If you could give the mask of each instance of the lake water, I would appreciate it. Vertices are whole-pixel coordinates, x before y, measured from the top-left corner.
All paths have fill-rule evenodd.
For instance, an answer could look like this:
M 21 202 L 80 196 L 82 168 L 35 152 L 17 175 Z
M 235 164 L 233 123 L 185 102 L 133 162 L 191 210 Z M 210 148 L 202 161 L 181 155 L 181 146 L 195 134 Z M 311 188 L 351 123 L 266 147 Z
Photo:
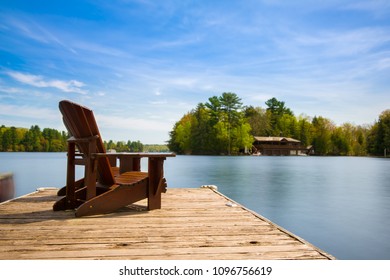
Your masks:
M 340 259 L 390 259 L 390 159 L 376 158 L 342 157 L 225 157 L 199 156 L 178 156 L 174 158 L 168 158 L 165 163 L 165 173 L 169 188 L 197 188 L 202 185 L 208 184 L 217 185 L 219 191 L 250 209 L 260 214 Z M 37 187 L 60 187 L 65 184 L 66 166 L 66 153 L 0 153 L 0 172 L 13 172 L 18 196 L 34 191 Z M 146 170 L 147 162 L 142 161 L 142 168 Z M 79 169 L 77 173 L 81 176 L 83 170 Z

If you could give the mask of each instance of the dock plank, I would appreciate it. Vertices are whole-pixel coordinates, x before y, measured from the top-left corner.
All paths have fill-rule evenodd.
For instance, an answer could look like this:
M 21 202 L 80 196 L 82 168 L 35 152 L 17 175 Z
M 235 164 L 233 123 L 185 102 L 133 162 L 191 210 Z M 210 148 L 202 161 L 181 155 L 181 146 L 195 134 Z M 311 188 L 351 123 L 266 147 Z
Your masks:
M 209 189 L 170 189 L 162 198 L 162 210 L 145 211 L 146 201 L 126 207 L 114 213 L 89 217 L 74 218 L 74 211 L 52 211 L 52 205 L 58 198 L 55 189 L 42 189 L 34 193 L 0 204 L 0 259 L 147 259 L 282 259 L 334 259 L 334 257 L 278 226 L 260 215 L 249 210 L 216 191 Z

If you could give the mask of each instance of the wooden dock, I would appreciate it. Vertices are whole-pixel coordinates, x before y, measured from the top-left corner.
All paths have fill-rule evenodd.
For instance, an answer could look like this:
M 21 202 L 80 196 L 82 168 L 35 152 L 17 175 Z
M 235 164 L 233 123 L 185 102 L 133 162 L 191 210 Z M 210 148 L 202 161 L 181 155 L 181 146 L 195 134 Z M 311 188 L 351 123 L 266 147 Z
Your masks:
M 169 189 L 162 197 L 162 210 L 144 211 L 143 205 L 133 205 L 111 214 L 78 218 L 74 218 L 74 211 L 52 211 L 53 203 L 60 198 L 56 196 L 56 189 L 41 189 L 34 193 L 0 204 L 0 259 L 6 260 L 49 259 L 126 259 L 130 260 L 141 259 L 207 260 L 280 259 L 334 259 L 334 257 L 292 234 L 259 215 L 252 212 L 214 190 L 207 188 L 197 189 Z

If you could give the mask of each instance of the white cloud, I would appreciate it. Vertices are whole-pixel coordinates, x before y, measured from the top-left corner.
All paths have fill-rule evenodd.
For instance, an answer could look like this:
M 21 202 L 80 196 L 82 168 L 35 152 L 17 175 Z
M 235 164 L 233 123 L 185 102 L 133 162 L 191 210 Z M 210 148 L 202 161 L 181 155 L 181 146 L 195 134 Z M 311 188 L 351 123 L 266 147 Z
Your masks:
M 11 94 L 15 94 L 23 92 L 23 90 L 17 88 L 11 87 L 6 87 L 0 86 L 0 92 Z
M 323 32 L 313 35 L 299 35 L 295 37 L 295 41 L 302 46 L 306 46 L 323 47 L 323 48 L 327 54 L 336 56 L 343 55 L 357 55 L 366 53 L 389 42 L 390 40 L 387 30 L 375 28 L 365 28 L 361 29 L 356 29 L 343 32 L 343 31 L 332 32 L 332 31 Z
M 390 67 L 390 59 L 389 57 L 385 57 L 383 58 L 382 58 L 377 61 L 377 65 L 376 66 L 378 70 L 382 70 L 389 69 Z
M 11 77 L 19 82 L 36 87 L 43 88 L 55 88 L 60 90 L 64 92 L 72 92 L 82 94 L 86 94 L 89 93 L 81 88 L 85 86 L 85 84 L 79 81 L 75 80 L 63 81 L 65 80 L 48 80 L 41 76 L 29 74 L 25 74 L 20 72 L 12 71 L 8 71 L 7 74 Z
M 100 91 L 96 92 L 97 95 L 101 97 L 102 97 L 106 96 L 106 92 Z
M 149 103 L 153 105 L 163 105 L 168 104 L 168 101 L 166 100 L 162 100 L 158 101 L 150 101 Z
M 121 117 L 109 115 L 102 115 L 98 114 L 100 115 L 96 115 L 97 122 L 99 123 L 99 127 L 105 127 L 121 129 L 123 130 L 125 128 L 134 129 L 144 131 L 156 131 L 163 132 L 171 130 L 171 124 L 167 122 L 163 121 L 150 120 L 146 119 L 127 117 Z
M 390 2 L 387 0 L 372 0 L 368 1 L 352 1 L 350 4 L 346 5 L 346 9 L 357 10 L 365 11 L 373 13 L 373 14 L 381 17 L 387 15 L 390 11 Z
M 9 117 L 15 117 L 23 119 L 27 119 L 36 120 L 36 119 L 45 120 L 58 121 L 62 118 L 60 118 L 58 110 L 28 106 L 20 106 L 14 105 L 0 104 L 0 115 L 3 115 Z
M 159 143 L 163 143 L 168 140 L 168 132 L 173 128 L 173 122 L 161 118 L 157 119 L 149 116 L 148 118 L 132 117 L 124 116 L 122 117 L 110 115 L 104 115 L 96 114 L 95 116 L 104 141 L 111 139 L 115 141 L 139 140 L 143 143 L 148 144 Z

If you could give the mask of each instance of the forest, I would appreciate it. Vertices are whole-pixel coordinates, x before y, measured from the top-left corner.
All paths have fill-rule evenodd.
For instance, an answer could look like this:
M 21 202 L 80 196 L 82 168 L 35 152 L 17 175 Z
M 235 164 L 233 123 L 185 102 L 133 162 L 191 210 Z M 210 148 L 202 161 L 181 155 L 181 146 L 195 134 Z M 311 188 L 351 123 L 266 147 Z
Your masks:
M 265 102 L 266 107 L 244 106 L 240 98 L 235 93 L 225 92 L 220 96 L 214 96 L 208 99 L 208 102 L 198 104 L 196 108 L 185 114 L 173 127 L 168 144 L 170 150 L 179 154 L 208 155 L 221 155 L 238 154 L 250 152 L 254 136 L 276 136 L 289 137 L 297 139 L 307 146 L 312 145 L 316 155 L 367 156 L 367 155 L 378 156 L 384 155 L 385 149 L 390 155 L 390 110 L 386 110 L 379 115 L 378 119 L 372 125 L 355 125 L 351 123 L 345 123 L 338 126 L 330 119 L 320 116 L 311 117 L 304 115 L 295 116 L 291 109 L 286 106 L 285 102 L 272 98 Z
M 67 140 L 69 137 L 68 133 L 49 128 L 40 129 L 38 125 L 31 126 L 30 129 L 24 128 L 6 127 L 3 124 L 0 128 L 0 152 L 65 152 L 67 149 Z M 109 140 L 108 142 L 104 141 L 105 150 L 115 150 L 118 152 L 167 152 L 169 148 L 165 145 L 145 145 L 138 141 L 120 141 L 116 142 Z
M 206 155 L 240 154 L 250 152 L 253 141 L 253 136 L 280 136 L 298 139 L 306 146 L 312 145 L 316 155 L 370 156 L 382 156 L 386 153 L 390 156 L 390 109 L 383 111 L 373 124 L 363 125 L 355 125 L 351 123 L 345 123 L 339 126 L 329 119 L 321 116 L 310 117 L 305 115 L 296 116 L 291 109 L 286 106 L 285 102 L 272 98 L 265 102 L 265 107 L 244 106 L 241 100 L 235 93 L 226 92 L 219 96 L 210 97 L 207 102 L 198 104 L 196 108 L 185 114 L 173 127 L 167 145 L 145 145 L 138 141 L 110 141 L 104 143 L 106 150 L 112 149 L 118 152 L 164 152 L 171 151 L 181 154 Z M 0 128 L 0 152 L 66 152 L 69 135 L 65 132 L 49 128 L 40 129 L 39 125 L 34 125 L 29 128 L 6 127 L 3 124 Z

